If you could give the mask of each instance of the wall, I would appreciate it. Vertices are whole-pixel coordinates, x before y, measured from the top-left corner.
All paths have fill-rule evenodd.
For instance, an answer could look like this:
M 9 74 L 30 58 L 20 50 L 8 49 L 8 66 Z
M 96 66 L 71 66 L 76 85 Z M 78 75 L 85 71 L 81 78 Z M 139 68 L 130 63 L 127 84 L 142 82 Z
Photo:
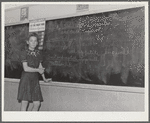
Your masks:
M 144 111 L 144 88 L 128 87 L 107 86 L 103 85 L 93 85 L 70 83 L 53 82 L 51 83 L 44 83 L 41 81 L 40 83 L 44 101 L 42 104 L 40 111 Z M 17 79 L 5 79 L 5 85 L 4 96 L 5 94 L 4 101 L 4 111 L 19 111 L 20 107 L 20 103 L 17 102 L 17 95 L 19 80 Z M 31 104 L 29 108 L 29 110 L 31 110 L 32 104 Z
M 14 25 L 22 23 L 29 23 L 29 20 L 37 19 L 42 18 L 46 18 L 46 20 L 48 20 L 62 18 L 75 16 L 86 15 L 86 14 L 99 13 L 110 11 L 125 9 L 129 8 L 138 7 L 144 6 L 144 3 L 143 5 L 138 3 L 136 4 L 127 3 L 123 4 L 124 3 L 118 4 L 104 4 L 100 3 L 99 5 L 95 4 L 89 4 L 89 9 L 88 11 L 78 12 L 76 10 L 76 4 L 58 4 L 54 3 L 56 4 L 39 4 L 32 4 L 21 6 L 15 8 L 7 9 L 5 11 L 5 25 Z M 20 21 L 20 9 L 23 7 L 29 7 L 29 16 L 28 20 L 22 21 Z

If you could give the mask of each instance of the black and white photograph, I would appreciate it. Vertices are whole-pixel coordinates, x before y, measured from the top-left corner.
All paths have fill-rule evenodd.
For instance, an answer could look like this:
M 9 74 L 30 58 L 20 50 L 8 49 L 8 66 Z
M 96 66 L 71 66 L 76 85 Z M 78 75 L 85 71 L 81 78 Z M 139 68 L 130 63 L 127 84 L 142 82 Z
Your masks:
M 108 2 L 2 2 L 1 6 L 2 16 L 2 38 L 1 42 L 2 54 L 2 118 L 3 121 L 148 121 L 148 105 L 149 71 L 148 67 L 149 56 L 148 52 L 149 48 L 148 33 L 148 2 L 113 2 Z

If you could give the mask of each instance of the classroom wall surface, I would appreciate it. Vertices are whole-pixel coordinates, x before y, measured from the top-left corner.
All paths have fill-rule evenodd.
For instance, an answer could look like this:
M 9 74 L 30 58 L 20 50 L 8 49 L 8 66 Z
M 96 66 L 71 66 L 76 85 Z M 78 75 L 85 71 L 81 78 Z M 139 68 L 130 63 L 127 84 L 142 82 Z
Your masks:
M 43 83 L 43 81 L 40 82 L 44 101 L 41 106 L 40 111 L 144 111 L 144 97 L 145 90 L 144 88 L 130 87 L 118 87 L 114 86 L 96 85 L 78 84 L 74 83 L 74 84 L 65 83 L 57 82 L 47 83 Z M 20 109 L 20 103 L 18 103 L 17 98 L 19 79 L 5 79 L 4 102 L 4 111 L 19 111 Z M 30 104 L 29 108 L 29 112 L 31 110 L 32 106 L 32 104 Z
M 76 9 L 76 5 L 78 4 L 69 3 L 71 4 L 62 4 L 56 3 L 58 4 L 32 4 L 21 6 L 14 8 L 6 9 L 5 12 L 5 25 L 14 25 L 22 23 L 29 23 L 29 20 L 33 20 L 42 18 L 46 18 L 48 20 L 61 18 L 77 16 L 90 14 L 95 13 L 100 13 L 105 12 L 118 10 L 131 8 L 136 7 L 141 7 L 145 5 L 141 4 L 138 4 L 140 3 L 134 4 L 129 3 L 121 4 L 123 3 L 117 4 L 101 4 L 103 3 L 95 4 L 89 4 L 89 9 L 85 11 L 77 11 Z M 23 21 L 20 21 L 20 16 L 21 8 L 25 8 L 23 7 L 29 7 L 28 19 Z

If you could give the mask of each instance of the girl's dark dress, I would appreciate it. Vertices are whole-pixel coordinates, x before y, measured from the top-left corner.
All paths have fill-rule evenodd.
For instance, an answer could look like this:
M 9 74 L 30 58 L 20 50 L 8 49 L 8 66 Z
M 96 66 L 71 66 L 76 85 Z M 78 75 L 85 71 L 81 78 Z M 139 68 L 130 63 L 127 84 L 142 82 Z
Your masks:
M 36 101 L 43 101 L 43 99 L 40 86 L 39 81 L 39 73 L 37 72 L 27 72 L 23 71 L 22 74 L 19 85 L 18 92 L 18 96 L 17 98 L 20 103 L 23 100 L 31 102 Z M 27 65 L 30 67 L 34 68 L 38 68 L 40 63 L 41 61 L 42 63 L 42 55 L 40 51 L 39 50 L 35 50 L 33 51 L 28 49 L 26 50 L 25 50 L 21 52 L 21 57 L 20 55 L 21 62 L 27 62 Z

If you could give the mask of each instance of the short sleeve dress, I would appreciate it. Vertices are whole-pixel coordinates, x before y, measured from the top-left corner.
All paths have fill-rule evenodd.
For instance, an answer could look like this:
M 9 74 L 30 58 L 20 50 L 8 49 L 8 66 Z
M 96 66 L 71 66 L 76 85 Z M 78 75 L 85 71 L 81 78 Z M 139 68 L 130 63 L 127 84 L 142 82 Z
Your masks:
M 39 81 L 39 73 L 37 72 L 27 72 L 23 71 L 21 77 L 18 89 L 18 94 L 17 98 L 18 102 L 21 102 L 22 100 L 31 102 L 36 101 L 41 101 L 42 103 L 43 99 L 40 86 Z M 34 50 L 34 51 L 28 49 L 23 51 L 22 51 L 20 55 L 20 58 L 21 62 L 27 62 L 27 65 L 30 67 L 34 68 L 38 68 L 40 63 L 42 62 L 42 52 L 38 50 Z

